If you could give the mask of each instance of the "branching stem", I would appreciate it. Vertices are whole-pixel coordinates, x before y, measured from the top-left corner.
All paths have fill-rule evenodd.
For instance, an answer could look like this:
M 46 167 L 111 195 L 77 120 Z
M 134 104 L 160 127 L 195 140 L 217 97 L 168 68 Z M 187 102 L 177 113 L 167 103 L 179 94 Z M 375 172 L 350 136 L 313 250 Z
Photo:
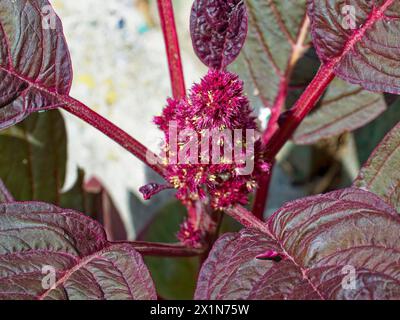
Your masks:
M 127 150 L 159 174 L 164 177 L 164 173 L 165 169 L 157 155 L 149 150 L 134 138 L 118 127 L 82 103 L 70 97 L 67 97 L 68 103 L 62 108 L 81 119 L 97 129 Z

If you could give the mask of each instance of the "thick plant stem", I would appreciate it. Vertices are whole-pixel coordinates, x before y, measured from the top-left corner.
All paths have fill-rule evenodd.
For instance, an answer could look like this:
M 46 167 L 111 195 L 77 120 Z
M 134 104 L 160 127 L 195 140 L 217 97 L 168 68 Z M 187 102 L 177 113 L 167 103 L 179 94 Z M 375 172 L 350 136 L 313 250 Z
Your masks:
M 145 256 L 152 256 L 175 257 L 190 257 L 201 256 L 206 250 L 202 248 L 189 248 L 184 246 L 180 244 L 154 243 L 147 242 L 143 242 L 137 241 L 139 242 L 128 242 L 128 244 L 132 245 L 138 252 Z
M 172 88 L 173 96 L 176 100 L 177 99 L 184 97 L 186 93 L 183 71 L 180 52 L 179 42 L 176 27 L 174 15 L 173 6 L 171 0 L 158 0 L 158 9 L 165 42 Z
M 317 74 L 296 103 L 288 113 L 286 118 L 281 126 L 274 133 L 266 145 L 267 156 L 270 160 L 274 159 L 284 145 L 292 136 L 300 124 L 308 114 L 315 106 L 325 91 L 328 86 L 334 78 L 333 66 L 328 64 L 321 67 Z
M 124 131 L 82 103 L 70 97 L 66 99 L 67 104 L 62 108 L 81 119 L 97 129 L 127 150 L 163 177 L 165 169 L 157 155 L 149 150 L 139 142 Z

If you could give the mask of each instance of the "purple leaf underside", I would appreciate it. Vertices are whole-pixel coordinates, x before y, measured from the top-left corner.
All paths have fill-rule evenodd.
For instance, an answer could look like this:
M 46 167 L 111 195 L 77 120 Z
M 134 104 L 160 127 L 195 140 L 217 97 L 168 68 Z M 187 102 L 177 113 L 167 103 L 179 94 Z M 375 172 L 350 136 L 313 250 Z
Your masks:
M 46 110 L 64 106 L 66 102 L 61 98 L 69 93 L 72 80 L 72 67 L 66 42 L 63 33 L 61 22 L 54 12 L 47 0 L 20 0 L 16 1 L 0 1 L 0 130 L 21 121 L 34 111 Z
M 149 273 L 140 255 L 129 244 L 108 242 L 101 225 L 80 213 L 69 210 L 65 210 L 48 204 L 37 202 L 23 202 L 0 204 L 0 299 L 92 299 L 132 299 L 139 300 L 156 299 L 155 289 Z M 53 271 L 55 276 L 55 282 L 51 282 Z
M 400 299 L 399 273 L 400 249 L 400 218 L 395 210 L 373 194 L 356 188 L 351 188 L 323 195 L 306 198 L 289 203 L 274 214 L 266 223 L 269 235 L 253 229 L 246 229 L 239 233 L 225 235 L 218 240 L 201 270 L 195 298 L 202 299 Z M 283 260 L 261 259 L 267 251 L 280 256 Z
M 246 39 L 248 24 L 248 18 L 245 3 L 241 0 L 195 0 L 192 8 L 190 24 L 190 28 L 193 45 L 195 52 L 202 62 L 210 68 L 219 69 L 224 69 L 237 58 Z
M 308 5 L 308 10 L 311 21 L 312 34 L 313 42 L 317 50 L 318 55 L 324 64 L 331 64 L 337 76 L 353 84 L 359 84 L 368 90 L 400 94 L 400 0 L 381 0 L 377 1 L 361 0 L 340 1 L 334 0 L 319 1 L 309 0 Z

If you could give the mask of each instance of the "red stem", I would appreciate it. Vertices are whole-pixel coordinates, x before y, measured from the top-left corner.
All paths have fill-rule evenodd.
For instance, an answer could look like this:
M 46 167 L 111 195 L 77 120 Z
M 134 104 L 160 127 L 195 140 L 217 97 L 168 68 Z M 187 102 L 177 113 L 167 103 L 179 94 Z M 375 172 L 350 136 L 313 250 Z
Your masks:
M 180 52 L 178 36 L 177 34 L 173 6 L 171 0 L 158 0 L 158 9 L 165 42 L 169 67 L 173 96 L 176 99 L 183 98 L 186 94 L 186 92 L 183 71 Z
M 199 256 L 203 254 L 205 250 L 201 248 L 197 249 L 198 248 L 189 248 L 184 246 L 180 244 L 154 243 L 137 241 L 135 242 L 126 242 L 131 245 L 135 248 L 136 252 L 137 251 L 143 255 L 148 256 L 152 256 L 175 257 L 192 257 Z
M 271 138 L 275 132 L 279 129 L 278 125 L 278 121 L 285 104 L 288 92 L 288 82 L 292 71 L 290 67 L 285 76 L 281 78 L 278 95 L 276 98 L 274 105 L 271 109 L 271 116 L 268 122 L 268 126 L 263 135 L 262 140 L 265 145 Z M 264 212 L 267 205 L 267 201 L 274 163 L 271 164 L 270 172 L 264 176 L 261 177 L 258 182 L 259 187 L 258 187 L 252 212 L 258 218 L 263 220 L 264 216 Z
M 267 143 L 266 148 L 268 157 L 270 161 L 273 160 L 284 145 L 291 137 L 300 124 L 317 103 L 330 83 L 334 79 L 333 66 L 329 64 L 322 66 L 310 84 L 288 114 L 288 117 L 285 121 L 282 126 L 277 129 Z
M 164 177 L 164 173 L 165 169 L 157 155 L 152 152 L 124 131 L 79 101 L 70 97 L 65 97 L 66 103 L 63 109 L 73 114 L 97 129 L 123 147 L 159 174 Z M 152 161 L 148 161 L 151 157 Z

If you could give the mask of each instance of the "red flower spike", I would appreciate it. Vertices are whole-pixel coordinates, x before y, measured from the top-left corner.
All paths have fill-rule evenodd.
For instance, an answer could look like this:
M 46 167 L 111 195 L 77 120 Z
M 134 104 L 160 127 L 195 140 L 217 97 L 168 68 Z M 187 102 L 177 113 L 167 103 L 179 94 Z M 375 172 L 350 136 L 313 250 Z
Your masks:
M 185 205 L 201 200 L 205 205 L 210 204 L 213 210 L 220 210 L 236 204 L 248 204 L 248 195 L 256 189 L 259 176 L 269 170 L 269 166 L 263 159 L 261 145 L 258 141 L 254 143 L 255 137 L 251 137 L 252 141 L 249 141 L 248 132 L 255 133 L 257 128 L 256 121 L 252 114 L 248 100 L 243 91 L 243 82 L 234 74 L 226 71 L 210 70 L 200 83 L 193 85 L 187 97 L 180 100 L 169 99 L 160 117 L 156 117 L 154 121 L 164 133 L 166 141 L 164 147 L 167 170 L 166 176 L 169 183 L 178 190 L 176 195 Z M 252 170 L 243 174 L 246 162 L 251 160 L 254 164 Z M 189 130 L 194 134 L 182 140 L 181 133 Z M 214 158 L 217 148 L 220 157 Z M 185 157 L 186 161 L 182 162 L 182 156 L 189 155 L 191 157 Z M 246 157 L 238 157 L 243 155 L 246 149 Z M 231 153 L 225 154 L 225 148 Z M 171 159 L 178 160 L 173 163 Z

